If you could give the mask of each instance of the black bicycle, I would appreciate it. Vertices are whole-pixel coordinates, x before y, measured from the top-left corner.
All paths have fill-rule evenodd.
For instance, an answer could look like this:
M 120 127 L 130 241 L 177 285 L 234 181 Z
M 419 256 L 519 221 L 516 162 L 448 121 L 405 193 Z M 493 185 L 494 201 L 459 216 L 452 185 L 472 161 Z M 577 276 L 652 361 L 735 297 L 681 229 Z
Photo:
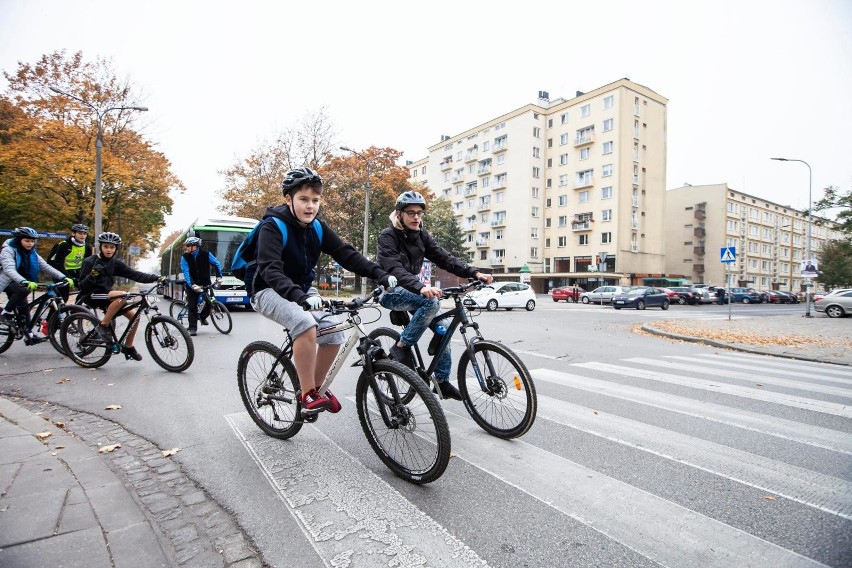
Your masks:
M 204 303 L 209 304 L 209 313 L 208 317 L 219 332 L 223 334 L 228 334 L 232 329 L 232 318 L 226 306 L 222 303 L 215 299 L 213 284 L 202 286 L 202 291 L 198 298 L 199 302 L 198 309 L 200 317 Z M 172 300 L 169 310 L 170 316 L 177 320 L 185 327 L 184 323 L 188 320 L 189 311 L 186 300 Z
M 117 317 L 135 308 L 136 312 L 121 335 L 117 336 L 114 326 L 110 326 L 111 339 L 107 342 L 98 332 L 99 319 L 90 312 L 70 314 L 63 322 L 60 333 L 62 344 L 68 356 L 80 367 L 95 368 L 104 365 L 113 355 L 124 351 L 124 342 L 131 329 L 138 325 L 143 316 L 148 319 L 144 331 L 144 340 L 149 353 L 157 364 L 167 371 L 178 372 L 186 370 L 194 361 L 194 346 L 188 331 L 172 318 L 159 313 L 155 292 L 160 284 L 156 284 L 150 288 L 136 293 L 128 293 L 123 296 L 130 301 L 118 312 Z M 127 359 L 132 358 L 129 353 L 124 353 Z
M 68 314 L 88 311 L 83 307 L 65 303 L 61 295 L 57 294 L 58 289 L 69 284 L 64 281 L 56 283 L 38 283 L 37 289 L 47 291 L 27 304 L 27 310 L 30 314 L 30 333 L 39 333 L 48 338 L 52 346 L 61 354 L 66 354 L 60 340 L 60 326 Z M 26 325 L 20 313 L 13 321 L 0 324 L 0 353 L 7 351 L 15 340 L 24 338 Z
M 447 349 L 456 329 L 461 333 L 465 346 L 460 358 L 457 371 L 458 385 L 466 410 L 480 427 L 491 435 L 506 439 L 522 436 L 531 428 L 535 420 L 537 409 L 537 399 L 535 387 L 531 376 L 525 365 L 512 350 L 498 342 L 486 340 L 480 331 L 478 323 L 473 320 L 463 299 L 466 293 L 480 288 L 484 284 L 477 280 L 462 285 L 442 289 L 443 297 L 454 300 L 453 308 L 434 317 L 433 322 L 453 318 L 443 337 L 434 337 L 429 352 L 434 354 L 428 368 L 424 362 L 423 355 L 418 345 L 413 346 L 417 373 L 426 383 L 433 382 L 437 396 L 441 396 L 434 373 L 441 355 Z M 386 352 L 399 340 L 400 333 L 394 329 L 383 327 L 370 332 L 369 337 L 379 341 Z M 392 312 L 393 316 L 403 318 L 399 323 L 403 328 L 409 321 L 408 312 Z M 467 330 L 473 330 L 469 338 Z
M 378 343 L 365 334 L 359 314 L 367 302 L 376 300 L 382 289 L 377 287 L 369 296 L 348 301 L 327 301 L 325 310 L 329 316 L 346 315 L 337 325 L 321 331 L 320 335 L 354 329 L 340 350 L 319 390 L 325 392 L 341 369 L 345 360 L 356 344 L 360 358 L 356 365 L 363 367 L 356 386 L 356 403 L 360 424 L 372 448 L 385 465 L 398 476 L 410 482 L 424 484 L 438 479 L 446 469 L 450 455 L 450 433 L 443 411 L 426 386 L 411 369 L 388 358 Z M 262 431 L 275 438 L 287 439 L 297 434 L 305 423 L 315 421 L 319 414 L 303 414 L 299 401 L 300 383 L 292 361 L 293 345 L 289 330 L 285 329 L 285 340 L 280 348 L 266 341 L 252 342 L 242 351 L 238 364 L 238 381 L 241 398 L 251 418 Z

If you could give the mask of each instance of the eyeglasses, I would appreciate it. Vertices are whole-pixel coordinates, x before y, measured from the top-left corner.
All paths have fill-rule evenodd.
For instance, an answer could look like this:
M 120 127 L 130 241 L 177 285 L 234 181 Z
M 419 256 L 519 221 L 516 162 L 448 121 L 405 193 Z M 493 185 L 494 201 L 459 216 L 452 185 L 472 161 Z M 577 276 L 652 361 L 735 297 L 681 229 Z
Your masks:
M 408 216 L 413 218 L 417 217 L 422 218 L 426 215 L 424 210 L 404 210 L 403 213 Z

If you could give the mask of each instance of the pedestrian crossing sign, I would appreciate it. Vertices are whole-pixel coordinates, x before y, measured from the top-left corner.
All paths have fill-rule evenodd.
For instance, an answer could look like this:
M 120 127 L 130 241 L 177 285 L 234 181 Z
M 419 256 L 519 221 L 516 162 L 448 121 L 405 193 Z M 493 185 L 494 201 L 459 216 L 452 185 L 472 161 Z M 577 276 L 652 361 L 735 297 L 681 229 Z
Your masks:
M 736 261 L 736 247 L 722 247 L 721 250 L 721 263 L 732 263 Z

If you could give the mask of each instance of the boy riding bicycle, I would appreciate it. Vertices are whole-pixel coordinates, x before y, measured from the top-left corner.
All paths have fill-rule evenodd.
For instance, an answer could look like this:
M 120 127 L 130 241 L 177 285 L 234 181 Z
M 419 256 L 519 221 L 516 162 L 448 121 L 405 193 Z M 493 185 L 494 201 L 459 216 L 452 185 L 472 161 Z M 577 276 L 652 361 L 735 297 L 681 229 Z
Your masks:
M 259 228 L 257 242 L 257 266 L 251 302 L 257 312 L 287 328 L 293 338 L 293 361 L 299 378 L 301 390 L 300 400 L 304 412 L 315 413 L 325 409 L 333 413 L 339 412 L 341 404 L 329 389 L 324 394 L 318 391 L 339 349 L 346 339 L 341 331 L 317 337 L 317 330 L 334 326 L 337 322 L 307 310 L 318 310 L 322 304 L 320 297 L 309 292 L 316 273 L 314 269 L 322 252 L 328 254 L 343 267 L 363 277 L 375 279 L 390 287 L 396 285 L 396 279 L 359 253 L 355 248 L 345 242 L 321 220 L 322 238 L 314 228 L 314 221 L 318 215 L 323 187 L 320 175 L 309 167 L 290 170 L 286 175 L 282 185 L 285 204 L 265 210 L 264 219 L 278 218 L 286 224 L 288 235 L 285 246 L 282 234 L 275 222 L 266 222 Z
M 141 283 L 151 283 L 165 279 L 156 275 L 141 272 L 133 269 L 115 257 L 122 240 L 118 234 L 110 232 L 103 232 L 97 238 L 98 252 L 84 260 L 81 270 L 81 279 L 79 283 L 80 295 L 86 304 L 92 307 L 102 309 L 105 313 L 97 329 L 102 339 L 109 344 L 114 340 L 110 325 L 111 321 L 127 304 L 123 291 L 112 291 L 115 277 L 122 277 Z M 121 348 L 122 353 L 137 361 L 141 361 L 143 357 L 133 346 L 136 330 L 135 326 L 128 333 L 124 344 Z M 122 312 L 130 320 L 135 314 L 135 309 Z
M 197 335 L 197 324 L 199 319 L 198 306 L 198 300 L 204 286 L 211 285 L 210 272 L 212 266 L 215 270 L 217 284 L 221 282 L 222 275 L 221 264 L 212 253 L 202 247 L 202 240 L 197 237 L 188 237 L 184 243 L 184 252 L 180 261 L 181 270 L 184 276 L 187 297 L 188 321 L 188 330 L 191 336 Z M 207 325 L 207 318 L 210 314 L 210 304 L 205 301 L 200 316 L 201 325 Z

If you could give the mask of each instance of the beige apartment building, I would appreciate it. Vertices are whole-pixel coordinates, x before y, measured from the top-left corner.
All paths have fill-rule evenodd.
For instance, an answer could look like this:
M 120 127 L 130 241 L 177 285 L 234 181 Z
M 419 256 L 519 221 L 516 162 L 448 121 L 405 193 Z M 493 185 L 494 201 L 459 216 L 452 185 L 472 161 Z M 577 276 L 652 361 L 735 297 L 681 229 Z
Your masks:
M 602 284 L 635 284 L 646 276 L 660 276 L 666 270 L 665 239 L 666 99 L 646 87 L 623 79 L 586 93 L 578 92 L 573 99 L 552 99 L 542 90 L 537 101 L 452 136 L 442 136 L 441 142 L 429 148 L 429 156 L 408 165 L 411 181 L 428 187 L 436 196 L 448 199 L 467 238 L 469 261 L 479 267 L 490 269 L 498 279 L 529 278 L 538 293 L 556 286 L 576 283 L 587 288 Z
M 732 189 L 725 184 L 695 186 L 689 185 L 667 191 L 666 272 L 671 275 L 682 275 L 695 283 L 725 285 L 727 265 L 721 262 L 722 248 L 736 247 L 736 261 L 728 267 L 731 274 L 730 285 L 753 287 L 762 290 L 776 289 L 799 291 L 804 290 L 805 281 L 801 278 L 801 262 L 807 258 L 808 215 L 789 207 Z M 822 224 L 813 223 L 811 230 L 811 256 L 815 258 L 823 243 L 842 237 L 835 223 L 821 218 Z

